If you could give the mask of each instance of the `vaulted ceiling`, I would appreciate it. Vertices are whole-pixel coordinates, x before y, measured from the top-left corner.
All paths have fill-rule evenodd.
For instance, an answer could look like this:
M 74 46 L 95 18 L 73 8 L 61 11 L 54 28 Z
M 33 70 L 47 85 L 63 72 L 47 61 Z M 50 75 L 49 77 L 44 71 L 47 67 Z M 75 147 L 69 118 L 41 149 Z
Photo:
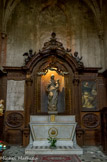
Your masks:
M 100 35 L 103 31 L 102 18 L 102 8 L 103 0 L 79 0 L 82 2 L 86 4 L 90 9 L 93 13 L 95 17 L 96 22 L 98 29 Z M 0 0 L 2 1 L 2 7 L 3 5 L 2 10 L 2 32 L 6 33 L 6 29 L 7 23 L 9 19 L 10 15 L 11 15 L 15 8 L 18 4 L 19 3 L 21 3 L 19 2 L 24 0 L 2 0 L 4 1 Z M 64 3 L 67 1 L 63 0 L 47 0 L 45 1 L 41 0 L 42 2 L 41 8 L 42 10 L 47 7 L 49 6 L 56 5 L 60 7 L 61 9 L 65 11 L 65 15 L 66 13 L 66 11 Z

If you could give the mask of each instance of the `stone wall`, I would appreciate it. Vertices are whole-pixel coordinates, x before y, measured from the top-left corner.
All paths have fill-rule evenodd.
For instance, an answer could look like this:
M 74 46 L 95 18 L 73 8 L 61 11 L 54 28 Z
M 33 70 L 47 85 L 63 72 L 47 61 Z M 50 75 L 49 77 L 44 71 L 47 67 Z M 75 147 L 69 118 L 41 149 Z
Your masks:
M 7 65 L 10 66 L 22 66 L 24 62 L 23 53 L 28 51 L 31 47 L 34 51 L 37 51 L 42 48 L 44 42 L 50 39 L 50 35 L 53 31 L 56 32 L 58 40 L 59 40 L 63 43 L 65 48 L 71 48 L 73 53 L 74 51 L 78 51 L 80 56 L 83 56 L 83 61 L 85 66 L 88 67 L 101 67 L 102 65 L 100 45 L 100 43 L 97 31 L 97 26 L 95 22 L 94 16 L 92 12 L 89 7 L 85 5 L 86 4 L 79 0 L 65 1 L 55 1 L 33 0 L 27 1 L 29 0 L 22 0 L 16 7 L 9 19 L 7 26 L 8 41 L 7 42 Z
M 105 0 L 104 4 L 105 4 L 103 7 L 103 16 L 104 30 L 104 34 L 103 32 L 104 36 L 104 59 L 105 65 L 105 69 L 107 69 L 107 1 Z
M 2 20 L 2 1 L 0 1 L 0 33 L 2 29 L 2 22 L 1 24 Z
M 8 80 L 7 85 L 7 95 L 6 110 L 10 111 L 8 110 L 24 110 L 24 85 L 25 81 L 20 81 Z

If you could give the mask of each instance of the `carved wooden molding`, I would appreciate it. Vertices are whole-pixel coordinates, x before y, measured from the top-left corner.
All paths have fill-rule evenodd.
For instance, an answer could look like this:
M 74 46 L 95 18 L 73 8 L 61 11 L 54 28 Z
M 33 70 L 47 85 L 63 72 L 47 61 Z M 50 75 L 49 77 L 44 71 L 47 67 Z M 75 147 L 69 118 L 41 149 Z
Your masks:
M 82 118 L 82 121 L 83 125 L 87 128 L 94 128 L 98 127 L 100 123 L 98 115 L 97 115 L 93 113 L 87 113 L 89 114 L 85 114 Z
M 9 127 L 16 128 L 17 128 L 23 125 L 23 115 L 21 113 L 17 112 L 12 112 L 8 114 L 6 118 L 6 123 Z
M 26 84 L 27 86 L 31 86 L 33 82 L 32 78 L 27 78 L 26 80 Z
M 79 76 L 77 71 L 76 73 L 75 71 L 74 76 L 73 82 L 74 86 L 78 86 L 80 82 Z
M 28 128 L 24 128 L 23 131 L 23 135 L 27 137 L 28 137 L 30 133 L 30 129 Z
M 74 78 L 73 81 L 74 85 L 77 86 L 78 86 L 80 82 L 79 78 Z
M 82 138 L 80 137 L 84 135 L 84 130 L 80 129 L 82 130 L 76 130 L 76 134 L 78 138 Z
M 81 126 L 77 124 L 76 130 L 76 134 L 78 138 L 82 138 L 80 137 L 84 135 L 84 131 L 81 127 Z
M 88 73 L 99 73 L 97 72 L 103 68 L 100 67 L 85 67 L 83 70 L 83 72 Z
M 76 55 L 72 55 L 70 49 L 66 49 L 64 48 L 62 43 L 58 41 L 57 40 L 56 35 L 57 34 L 53 33 L 51 35 L 50 41 L 44 43 L 44 46 L 41 51 L 40 49 L 38 53 L 34 52 L 35 53 L 31 52 L 25 53 L 23 55 L 28 57 L 24 59 L 26 64 L 23 68 L 24 70 L 28 70 L 29 69 L 31 73 L 33 69 L 36 65 L 41 59 L 46 59 L 47 57 L 49 62 L 49 57 L 51 57 L 56 56 L 54 57 L 59 58 L 64 61 L 67 62 L 74 72 L 75 71 L 80 70 L 84 68 L 84 66 L 82 62 L 81 63 L 81 58 L 79 58 L 77 51 L 76 53 L 75 51 Z
M 26 70 L 24 69 L 22 68 L 24 67 L 13 67 L 3 66 L 3 70 L 5 73 L 6 76 L 7 74 L 7 79 L 10 80 L 25 80 L 25 76 L 27 68 Z

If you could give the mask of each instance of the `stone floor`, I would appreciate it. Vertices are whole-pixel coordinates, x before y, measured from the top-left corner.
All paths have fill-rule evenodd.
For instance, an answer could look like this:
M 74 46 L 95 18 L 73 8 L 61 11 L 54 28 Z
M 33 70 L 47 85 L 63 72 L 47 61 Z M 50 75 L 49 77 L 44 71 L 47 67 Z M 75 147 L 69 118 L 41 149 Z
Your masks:
M 9 149 L 5 150 L 4 154 L 3 152 L 2 161 L 5 162 L 22 162 L 20 161 L 25 162 L 33 162 L 33 157 L 31 156 L 24 155 L 24 148 L 22 147 L 11 146 Z M 104 154 L 101 150 L 102 150 L 101 147 L 90 146 L 88 147 L 83 147 L 83 153 L 84 151 L 83 155 L 78 155 L 79 159 L 80 157 L 81 162 L 107 162 L 107 155 Z M 37 161 L 36 158 L 35 161 Z
M 83 155 L 78 155 L 78 156 L 82 162 L 107 162 L 107 155 L 106 155 L 102 152 L 102 148 L 101 147 L 89 146 L 87 147 L 83 147 L 83 153 L 84 151 Z

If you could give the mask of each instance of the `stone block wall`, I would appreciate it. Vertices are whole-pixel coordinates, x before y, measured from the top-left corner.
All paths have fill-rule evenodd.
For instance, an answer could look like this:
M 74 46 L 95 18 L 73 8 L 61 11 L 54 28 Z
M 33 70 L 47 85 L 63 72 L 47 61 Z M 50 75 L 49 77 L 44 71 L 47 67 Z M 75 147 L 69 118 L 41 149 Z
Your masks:
M 80 56 L 83 56 L 83 61 L 85 66 L 88 67 L 101 67 L 102 65 L 100 45 L 100 43 L 97 31 L 97 26 L 94 18 L 94 14 L 92 12 L 89 7 L 86 6 L 83 2 L 78 0 L 68 1 L 59 1 L 55 2 L 51 1 L 43 1 L 33 0 L 29 1 L 23 0 L 18 4 L 9 19 L 7 26 L 8 39 L 7 42 L 7 61 L 6 61 L 8 66 L 22 66 L 24 62 L 23 57 L 23 53 L 28 51 L 31 47 L 34 51 L 37 51 L 43 47 L 43 43 L 50 39 L 50 35 L 53 31 L 56 32 L 58 40 L 59 40 L 63 43 L 65 48 L 71 48 L 73 53 L 74 51 L 78 51 Z

